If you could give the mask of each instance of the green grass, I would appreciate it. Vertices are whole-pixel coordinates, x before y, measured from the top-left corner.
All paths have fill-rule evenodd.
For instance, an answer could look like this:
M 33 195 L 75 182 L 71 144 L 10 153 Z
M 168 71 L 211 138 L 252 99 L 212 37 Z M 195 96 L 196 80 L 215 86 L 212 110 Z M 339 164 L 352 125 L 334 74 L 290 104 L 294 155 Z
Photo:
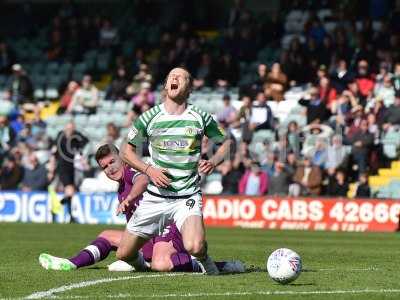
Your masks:
M 38 265 L 37 257 L 42 252 L 68 257 L 73 255 L 80 249 L 85 246 L 102 230 L 111 226 L 34 224 L 12 224 L 0 223 L 0 298 L 20 298 L 36 292 L 84 281 L 116 277 L 143 275 L 144 278 L 116 281 L 79 288 L 55 294 L 59 298 L 91 298 L 103 299 L 109 296 L 144 299 L 146 295 L 158 299 L 163 295 L 172 294 L 168 299 L 185 299 L 177 295 L 190 294 L 202 294 L 189 299 L 346 299 L 400 299 L 400 290 L 392 293 L 387 292 L 350 294 L 300 294 L 300 292 L 350 290 L 358 291 L 363 290 L 400 289 L 400 274 L 398 270 L 400 247 L 399 237 L 395 234 L 337 233 L 326 232 L 272 231 L 249 229 L 207 229 L 211 255 L 216 259 L 239 259 L 261 270 L 240 275 L 218 276 L 214 277 L 186 275 L 175 277 L 148 277 L 156 273 L 111 273 L 106 270 L 106 265 L 114 260 L 114 254 L 94 267 L 71 272 L 46 271 Z M 264 270 L 267 254 L 280 247 L 288 247 L 299 253 L 302 258 L 304 271 L 294 283 L 286 286 L 280 285 L 270 280 Z M 261 295 L 256 293 L 277 291 L 290 292 L 294 294 Z M 203 295 L 210 293 L 232 293 L 236 295 Z

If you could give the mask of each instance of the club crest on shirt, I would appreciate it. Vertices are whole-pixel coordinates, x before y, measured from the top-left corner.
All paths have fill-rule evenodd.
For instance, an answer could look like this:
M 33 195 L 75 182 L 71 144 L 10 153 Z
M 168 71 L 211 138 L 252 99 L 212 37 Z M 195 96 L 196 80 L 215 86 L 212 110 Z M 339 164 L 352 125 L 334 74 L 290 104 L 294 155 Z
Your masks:
M 185 135 L 188 136 L 193 136 L 200 135 L 202 134 L 202 130 L 198 128 L 194 127 L 185 127 Z
M 138 134 L 138 130 L 137 129 L 133 127 L 129 132 L 127 136 L 129 140 L 130 140 L 134 139 L 137 135 Z

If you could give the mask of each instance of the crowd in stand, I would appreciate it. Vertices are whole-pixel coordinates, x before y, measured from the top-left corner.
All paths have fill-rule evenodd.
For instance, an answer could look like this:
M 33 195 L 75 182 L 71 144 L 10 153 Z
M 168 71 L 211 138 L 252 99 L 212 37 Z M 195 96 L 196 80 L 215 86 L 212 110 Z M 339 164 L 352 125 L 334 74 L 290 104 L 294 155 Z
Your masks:
M 115 58 L 114 73 L 105 93 L 107 101 L 128 100 L 131 108 L 126 118 L 126 127 L 139 115 L 156 104 L 154 89 L 162 82 L 169 70 L 176 66 L 185 66 L 193 75 L 194 90 L 201 90 L 207 87 L 220 91 L 224 107 L 215 117 L 226 131 L 235 141 L 230 158 L 217 168 L 216 173 L 221 174 L 222 194 L 318 196 L 322 195 L 347 197 L 350 182 L 357 182 L 356 197 L 372 197 L 368 184 L 368 176 L 398 157 L 397 152 L 390 156 L 383 143 L 385 136 L 400 130 L 400 39 L 399 20 L 391 16 L 380 21 L 380 30 L 373 30 L 371 18 L 363 17 L 360 27 L 345 9 L 336 12 L 336 28 L 329 32 L 315 13 L 311 11 L 302 33 L 304 40 L 294 36 L 286 49 L 280 44 L 285 32 L 283 18 L 277 16 L 263 19 L 247 10 L 239 0 L 230 10 L 228 20 L 220 31 L 220 41 L 212 46 L 189 22 L 182 22 L 175 31 L 167 30 L 161 33 L 157 46 L 138 46 L 133 57 L 125 57 L 120 53 L 121 37 L 118 29 L 109 18 L 72 17 L 61 13 L 53 19 L 46 54 L 49 61 L 79 60 L 83 49 L 110 48 Z M 0 118 L 0 153 L 2 166 L 0 170 L 0 189 L 45 190 L 56 178 L 63 187 L 68 201 L 84 177 L 94 175 L 83 152 L 89 140 L 76 130 L 72 123 L 68 123 L 54 141 L 46 135 L 46 123 L 40 117 L 41 104 L 32 103 L 34 86 L 12 49 L 4 42 L 0 42 L 0 71 L 4 74 L 10 73 L 8 88 L 3 94 L 2 99 L 17 105 L 20 109 Z M 99 101 L 99 91 L 89 74 L 80 79 L 70 81 L 62 92 L 58 114 L 95 114 Z M 298 114 L 306 117 L 306 127 L 294 120 L 286 124 L 273 113 L 270 103 L 286 101 L 287 91 L 302 90 Z M 107 135 L 103 141 L 120 143 L 119 127 L 107 123 Z M 240 107 L 235 107 L 231 102 L 229 92 L 231 87 L 239 87 Z M 259 50 L 271 51 L 272 62 L 257 62 Z M 256 145 L 255 135 L 267 131 L 273 134 L 273 142 L 265 139 Z M 206 139 L 203 144 L 203 157 L 207 156 L 214 146 Z M 253 65 L 244 77 L 243 64 Z M 25 118 L 24 110 L 33 112 L 33 117 Z M 205 190 L 210 182 L 204 181 Z M 62 148 L 72 143 L 74 147 Z M 262 148 L 257 152 L 254 145 Z

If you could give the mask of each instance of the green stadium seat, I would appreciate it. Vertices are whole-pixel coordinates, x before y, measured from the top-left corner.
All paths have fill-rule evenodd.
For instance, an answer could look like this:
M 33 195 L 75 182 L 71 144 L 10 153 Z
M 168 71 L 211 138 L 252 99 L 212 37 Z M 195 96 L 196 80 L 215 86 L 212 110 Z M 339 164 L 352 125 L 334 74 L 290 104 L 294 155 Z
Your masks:
M 43 89 L 39 88 L 37 89 L 35 89 L 34 92 L 34 98 L 37 99 L 41 99 L 45 98 L 45 93 Z
M 382 139 L 383 149 L 384 154 L 388 157 L 392 159 L 397 158 L 398 156 L 398 149 L 400 145 L 400 132 L 396 131 L 389 131 L 384 135 Z
M 57 99 L 59 96 L 58 90 L 55 88 L 47 88 L 45 91 L 45 98 L 48 99 Z
M 115 112 L 126 113 L 129 107 L 128 106 L 128 102 L 123 100 L 118 100 L 120 101 L 116 101 L 113 106 L 113 111 Z
M 85 128 L 87 126 L 88 122 L 88 116 L 83 114 L 79 114 L 74 117 L 74 122 L 77 128 Z
M 252 140 L 254 142 L 268 142 L 270 143 L 275 141 L 275 134 L 273 131 L 269 130 L 259 130 L 254 132 Z

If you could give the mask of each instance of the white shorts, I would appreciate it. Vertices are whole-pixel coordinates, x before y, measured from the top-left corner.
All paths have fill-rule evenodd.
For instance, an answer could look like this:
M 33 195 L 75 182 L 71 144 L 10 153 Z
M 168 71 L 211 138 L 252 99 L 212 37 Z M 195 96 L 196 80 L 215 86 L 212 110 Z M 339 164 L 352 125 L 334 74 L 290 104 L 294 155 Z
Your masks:
M 141 201 L 138 207 L 128 222 L 126 227 L 129 232 L 144 238 L 148 239 L 154 236 L 159 235 L 163 232 L 164 227 L 173 222 L 175 223 L 179 231 L 187 217 L 195 215 L 202 217 L 202 196 L 200 192 L 184 198 L 175 199 L 158 197 L 145 192 Z

